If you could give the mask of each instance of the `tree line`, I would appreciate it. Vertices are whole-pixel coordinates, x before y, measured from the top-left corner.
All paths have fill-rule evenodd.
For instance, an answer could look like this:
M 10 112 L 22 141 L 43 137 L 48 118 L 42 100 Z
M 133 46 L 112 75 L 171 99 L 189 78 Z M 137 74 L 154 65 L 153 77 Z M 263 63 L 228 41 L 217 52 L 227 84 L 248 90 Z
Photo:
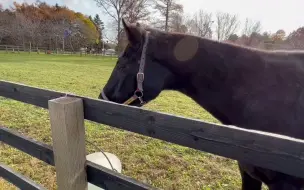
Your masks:
M 116 41 L 122 50 L 124 46 L 123 33 L 121 26 L 121 18 L 124 17 L 130 22 L 141 22 L 153 27 L 166 31 L 186 33 L 202 37 L 215 39 L 221 41 L 225 41 L 242 45 L 265 49 L 304 49 L 304 27 L 301 27 L 288 34 L 282 29 L 280 29 L 274 33 L 267 32 L 263 32 L 261 24 L 259 21 L 252 20 L 248 18 L 242 21 L 235 15 L 223 12 L 211 13 L 204 10 L 200 10 L 192 14 L 185 14 L 183 10 L 183 5 L 179 4 L 177 0 L 104 0 L 94 0 L 96 3 L 111 20 L 111 24 L 116 34 Z
M 53 6 L 49 5 L 44 2 L 38 1 L 32 4 L 22 3 L 21 4 L 14 2 L 14 6 L 5 10 L 0 5 L 0 44 L 23 46 L 27 48 L 31 47 L 32 48 L 38 47 L 47 50 L 54 50 L 56 49 L 72 51 L 79 51 L 80 48 L 84 48 L 86 47 L 100 49 L 102 46 L 102 37 L 103 23 L 98 14 L 93 17 L 85 15 L 79 12 L 75 12 L 64 6 L 60 6 L 57 4 Z

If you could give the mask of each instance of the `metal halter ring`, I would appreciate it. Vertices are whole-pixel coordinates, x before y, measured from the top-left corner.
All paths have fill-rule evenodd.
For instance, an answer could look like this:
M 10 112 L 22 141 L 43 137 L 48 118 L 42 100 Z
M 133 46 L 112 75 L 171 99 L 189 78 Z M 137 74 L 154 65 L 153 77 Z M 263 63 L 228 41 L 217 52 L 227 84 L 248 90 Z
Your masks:
M 143 91 L 139 90 L 136 90 L 134 93 L 134 95 L 138 97 L 138 98 L 142 98 L 143 96 Z

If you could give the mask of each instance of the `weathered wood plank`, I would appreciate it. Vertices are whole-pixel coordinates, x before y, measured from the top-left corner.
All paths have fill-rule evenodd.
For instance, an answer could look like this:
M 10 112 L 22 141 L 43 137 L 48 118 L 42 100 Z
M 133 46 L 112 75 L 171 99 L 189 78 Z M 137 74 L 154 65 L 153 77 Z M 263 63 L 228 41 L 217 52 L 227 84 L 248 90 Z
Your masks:
M 142 190 L 147 189 L 152 190 L 156 190 L 157 188 L 151 186 L 137 181 L 130 177 L 122 175 L 120 175 L 112 170 L 109 169 L 95 164 L 95 163 L 88 161 L 87 162 L 87 166 L 88 164 L 87 170 L 87 174 L 88 180 L 91 184 L 93 181 L 95 185 L 101 187 L 105 186 L 107 189 L 112 190 Z
M 36 158 L 43 161 L 48 164 L 54 166 L 54 157 L 52 149 L 49 145 L 41 143 L 40 142 L 35 140 L 28 137 L 22 136 L 21 134 L 3 126 L 0 126 L 0 142 L 2 142 L 11 146 Z
M 48 109 L 48 100 L 54 99 L 57 98 L 64 96 L 64 93 L 57 92 L 48 90 L 44 90 L 40 91 L 39 88 L 34 88 L 32 87 L 28 88 L 27 86 L 15 83 L 11 83 L 0 80 L 0 96 L 6 97 L 12 99 L 37 106 Z
M 304 141 L 283 136 L 247 130 L 231 126 L 224 126 L 176 116 L 150 111 L 144 109 L 127 106 L 79 96 L 76 96 L 83 99 L 84 107 L 84 115 L 85 119 L 115 127 L 177 144 L 188 147 L 245 162 L 258 166 L 270 169 L 304 178 Z M 65 94 L 43 89 L 36 88 L 14 83 L 0 81 L 0 95 L 9 98 L 43 107 L 50 97 L 59 97 Z
M 99 187 L 106 189 L 113 190 L 117 189 L 124 190 L 138 190 L 157 189 L 153 187 L 128 177 L 121 174 L 108 169 L 97 165 L 87 160 L 86 166 L 87 174 L 88 183 L 89 182 Z M 52 147 L 49 146 L 43 143 L 38 142 L 28 137 L 23 136 L 11 129 L 1 126 L 0 127 L 0 141 L 26 153 L 50 165 L 54 166 L 54 157 Z
M 58 189 L 61 190 L 84 190 L 88 188 L 87 177 L 85 168 L 86 164 L 85 132 L 83 111 L 83 104 L 82 99 L 78 98 L 66 97 L 55 99 L 49 101 L 49 111 L 52 135 L 53 147 L 55 162 L 56 173 Z
M 0 163 L 0 177 L 4 178 L 4 179 L 13 184 L 17 187 L 21 189 L 28 190 L 45 190 L 47 189 L 38 184 L 26 177 L 6 166 Z

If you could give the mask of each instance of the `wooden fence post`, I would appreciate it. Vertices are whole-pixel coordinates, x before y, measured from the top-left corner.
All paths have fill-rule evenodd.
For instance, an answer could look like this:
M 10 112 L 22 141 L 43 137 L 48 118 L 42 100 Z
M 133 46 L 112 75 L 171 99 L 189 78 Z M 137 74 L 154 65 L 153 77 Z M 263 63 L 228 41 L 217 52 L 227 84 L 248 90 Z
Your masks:
M 57 182 L 58 186 L 58 190 L 85 190 L 88 186 L 85 167 L 86 162 L 85 139 L 84 117 L 83 108 L 83 104 L 82 99 L 78 98 L 68 97 L 57 98 L 48 102 L 51 126 L 52 131 L 53 147 L 55 163 Z

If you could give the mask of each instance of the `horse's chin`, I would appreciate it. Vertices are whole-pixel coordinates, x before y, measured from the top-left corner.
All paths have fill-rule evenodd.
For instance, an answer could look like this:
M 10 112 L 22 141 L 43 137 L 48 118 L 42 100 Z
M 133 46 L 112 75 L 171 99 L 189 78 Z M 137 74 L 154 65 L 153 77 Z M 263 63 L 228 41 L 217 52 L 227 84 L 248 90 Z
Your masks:
M 139 108 L 147 104 L 149 102 L 146 102 L 142 104 L 139 100 L 139 99 L 136 100 L 131 103 L 127 105 L 129 106 L 138 107 L 139 107 Z M 104 95 L 103 97 L 101 93 L 98 97 L 98 99 L 103 100 L 119 104 L 125 104 L 121 102 L 117 102 L 112 100 L 112 102 L 111 100 L 107 100 L 108 98 L 108 96 L 106 100 L 104 97 Z

